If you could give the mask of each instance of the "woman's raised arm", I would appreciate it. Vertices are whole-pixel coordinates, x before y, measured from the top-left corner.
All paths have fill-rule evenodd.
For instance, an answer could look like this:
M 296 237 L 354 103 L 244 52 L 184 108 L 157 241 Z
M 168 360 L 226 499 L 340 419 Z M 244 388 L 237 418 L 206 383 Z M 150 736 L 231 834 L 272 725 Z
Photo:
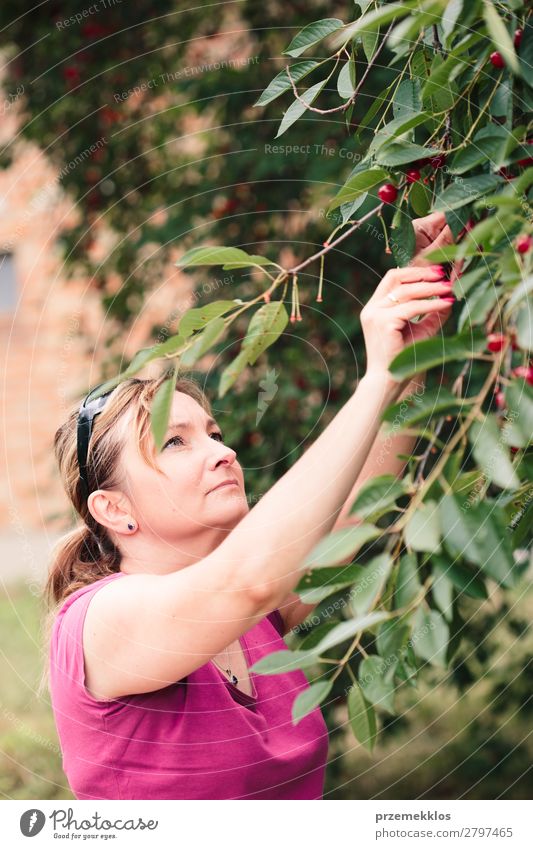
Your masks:
M 421 313 L 426 317 L 415 325 L 420 334 L 427 322 L 428 333 L 432 333 L 452 304 L 435 297 L 449 291 L 439 270 L 415 267 L 387 272 L 361 314 L 367 354 L 367 370 L 356 390 L 319 437 L 214 550 L 199 562 L 165 575 L 133 574 L 103 586 L 94 594 L 87 609 L 83 637 L 87 688 L 99 698 L 108 699 L 155 690 L 178 680 L 197 669 L 247 631 L 286 598 L 300 580 L 306 555 L 331 529 L 376 436 L 382 411 L 397 398 L 406 384 L 394 382 L 387 368 L 395 355 L 410 342 L 409 319 Z

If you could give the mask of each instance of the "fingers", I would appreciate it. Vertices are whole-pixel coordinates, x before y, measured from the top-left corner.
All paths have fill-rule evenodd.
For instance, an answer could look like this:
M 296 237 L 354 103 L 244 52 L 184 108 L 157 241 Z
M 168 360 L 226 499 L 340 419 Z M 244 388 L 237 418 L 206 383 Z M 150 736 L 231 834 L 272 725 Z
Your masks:
M 434 282 L 428 282 L 404 284 L 403 286 L 392 289 L 390 293 L 396 297 L 400 302 L 404 303 L 416 298 L 426 298 L 432 295 L 445 295 L 451 293 L 452 285 L 449 281 L 438 281 Z
M 442 298 L 432 300 L 422 299 L 395 306 L 390 309 L 390 313 L 395 317 L 407 320 L 419 315 L 435 312 L 443 312 L 450 309 L 453 305 L 453 301 L 445 300 Z
M 453 235 L 450 228 L 447 224 L 436 237 L 431 245 L 431 250 L 433 250 L 446 245 L 453 243 Z
M 436 281 L 443 278 L 445 274 L 443 266 L 439 265 L 433 265 L 429 266 L 415 266 L 389 270 L 384 276 L 376 288 L 375 293 L 387 293 L 400 284 L 424 281 Z
M 432 228 L 443 227 L 446 225 L 446 220 L 445 213 L 440 211 L 436 211 L 420 218 L 414 219 L 413 224 L 417 224 L 419 223 L 427 229 L 428 225 Z

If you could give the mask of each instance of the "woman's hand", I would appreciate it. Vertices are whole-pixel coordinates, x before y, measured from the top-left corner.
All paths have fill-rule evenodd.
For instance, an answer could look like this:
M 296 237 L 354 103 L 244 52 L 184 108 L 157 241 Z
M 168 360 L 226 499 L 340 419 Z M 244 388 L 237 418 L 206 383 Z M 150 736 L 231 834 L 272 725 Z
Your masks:
M 452 301 L 442 299 L 450 296 L 452 286 L 444 277 L 442 266 L 412 266 L 388 271 L 378 285 L 374 293 L 362 310 L 360 315 L 367 355 L 367 371 L 386 373 L 392 360 L 406 347 L 416 341 L 433 336 L 451 314 Z M 425 316 L 417 323 L 409 321 L 417 315 Z

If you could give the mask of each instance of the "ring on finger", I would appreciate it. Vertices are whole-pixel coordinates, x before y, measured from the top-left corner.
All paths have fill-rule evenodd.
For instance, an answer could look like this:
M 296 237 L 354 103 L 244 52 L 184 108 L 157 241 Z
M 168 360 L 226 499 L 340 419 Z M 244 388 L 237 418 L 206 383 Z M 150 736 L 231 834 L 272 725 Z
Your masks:
M 400 303 L 399 299 L 391 292 L 387 293 L 387 298 L 393 302 L 394 303 Z

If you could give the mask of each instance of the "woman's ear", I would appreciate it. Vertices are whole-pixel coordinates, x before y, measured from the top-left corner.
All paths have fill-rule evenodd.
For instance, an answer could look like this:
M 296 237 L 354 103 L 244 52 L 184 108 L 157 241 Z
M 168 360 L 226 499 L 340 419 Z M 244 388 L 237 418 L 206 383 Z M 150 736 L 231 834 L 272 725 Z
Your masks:
M 118 534 L 128 532 L 128 524 L 135 523 L 131 502 L 123 492 L 107 490 L 97 490 L 90 494 L 88 501 L 88 508 L 91 514 L 96 521 L 110 530 Z

